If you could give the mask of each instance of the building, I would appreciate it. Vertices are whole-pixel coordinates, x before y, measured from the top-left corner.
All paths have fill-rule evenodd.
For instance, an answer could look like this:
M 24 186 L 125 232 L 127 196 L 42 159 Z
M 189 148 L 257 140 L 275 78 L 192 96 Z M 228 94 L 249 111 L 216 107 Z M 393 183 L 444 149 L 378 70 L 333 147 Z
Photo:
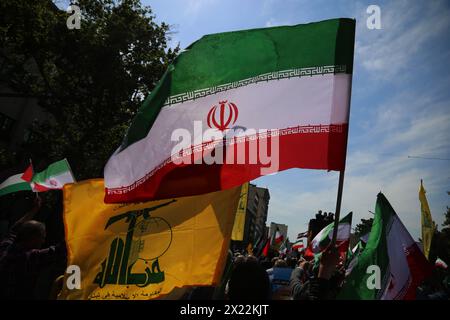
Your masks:
M 238 250 L 244 250 L 250 242 L 253 246 L 262 237 L 267 237 L 266 225 L 270 195 L 268 189 L 259 187 L 253 184 L 249 184 L 245 221 L 243 241 L 232 241 L 231 248 Z

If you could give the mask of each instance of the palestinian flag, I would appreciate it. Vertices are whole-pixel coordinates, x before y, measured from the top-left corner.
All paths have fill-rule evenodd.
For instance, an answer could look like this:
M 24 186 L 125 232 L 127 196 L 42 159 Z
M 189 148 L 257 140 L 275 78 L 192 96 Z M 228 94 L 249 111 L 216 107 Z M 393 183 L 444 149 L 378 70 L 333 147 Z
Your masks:
M 54 189 L 61 189 L 66 184 L 75 182 L 73 175 L 68 162 L 66 159 L 50 164 L 47 169 L 34 175 L 31 180 L 31 184 L 33 191 L 42 192 Z
M 30 162 L 30 164 L 23 174 L 21 178 L 24 180 L 28 182 L 31 182 L 34 175 L 34 172 L 32 164 Z
M 435 262 L 435 267 L 444 268 L 442 269 L 447 269 L 448 267 L 448 266 L 443 260 L 438 257 Z
M 23 178 L 25 173 L 28 171 L 18 173 L 10 176 L 3 180 L 0 184 L 0 196 L 20 191 L 31 191 L 31 187 L 29 183 Z
M 352 212 L 349 213 L 339 221 L 336 241 L 336 245 L 341 255 L 342 256 L 346 256 L 349 245 L 349 243 L 351 228 L 352 216 Z M 322 252 L 329 246 L 332 240 L 333 233 L 334 227 L 334 221 L 320 231 L 311 242 L 311 251 L 315 254 Z
M 348 276 L 339 295 L 339 299 L 388 300 L 404 300 L 415 299 L 417 286 L 431 273 L 431 266 L 383 194 L 378 194 L 374 220 L 368 242 Z M 381 273 L 380 289 L 370 288 L 366 285 L 374 280 L 375 274 L 367 271 L 369 266 L 379 266 Z
M 128 202 L 195 195 L 231 188 L 261 176 L 292 168 L 343 170 L 345 165 L 354 47 L 355 19 L 334 19 L 310 24 L 257 29 L 206 35 L 180 53 L 138 111 L 121 145 L 110 158 L 104 169 L 105 185 L 105 203 Z

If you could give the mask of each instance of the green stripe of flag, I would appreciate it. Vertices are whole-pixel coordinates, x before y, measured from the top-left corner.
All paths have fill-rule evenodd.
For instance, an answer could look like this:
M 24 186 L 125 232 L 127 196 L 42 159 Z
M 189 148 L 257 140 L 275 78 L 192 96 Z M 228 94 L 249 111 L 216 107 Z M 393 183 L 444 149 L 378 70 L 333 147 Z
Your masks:
M 58 161 L 49 165 L 46 170 L 42 171 L 38 173 L 33 176 L 32 182 L 38 183 L 43 182 L 47 179 L 64 173 L 70 171 L 70 167 L 66 159 L 65 159 Z
M 160 111 L 169 97 L 198 90 L 210 88 L 273 72 L 313 67 L 332 66 L 344 66 L 346 73 L 352 73 L 353 63 L 353 50 L 355 21 L 351 19 L 334 19 L 320 22 L 301 25 L 256 29 L 207 35 L 192 44 L 176 58 L 154 90 L 146 99 L 134 119 L 121 146 L 121 150 L 146 136 Z
M 387 239 L 387 235 L 395 212 L 383 194 L 378 193 L 374 219 L 368 241 L 364 249 L 358 259 L 357 263 L 352 269 L 350 274 L 346 279 L 345 283 L 340 292 L 338 298 L 341 299 L 354 299 L 373 300 L 379 298 L 379 293 L 385 289 L 386 281 L 386 276 L 388 276 L 389 260 Z M 367 268 L 373 265 L 377 266 L 381 269 L 382 282 L 382 286 L 380 290 L 376 289 L 369 289 L 367 285 L 367 280 L 372 274 L 367 272 Z
M 27 182 L 21 182 L 23 183 L 19 183 L 8 186 L 4 188 L 0 189 L 0 196 L 2 196 L 11 193 L 21 191 L 31 191 L 31 188 L 29 183 Z

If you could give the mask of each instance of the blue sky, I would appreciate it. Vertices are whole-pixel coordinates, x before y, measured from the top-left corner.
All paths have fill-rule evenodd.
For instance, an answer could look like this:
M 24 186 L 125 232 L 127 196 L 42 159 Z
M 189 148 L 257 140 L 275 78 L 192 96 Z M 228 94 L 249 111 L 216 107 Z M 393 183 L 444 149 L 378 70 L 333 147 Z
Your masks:
M 384 193 L 414 238 L 420 237 L 420 205 L 418 198 L 419 179 L 423 179 L 433 217 L 440 225 L 443 221 L 443 214 L 450 199 L 446 192 L 450 190 L 450 161 L 407 158 L 413 156 L 450 159 L 450 1 L 397 1 L 299 0 L 239 0 L 156 0 L 142 2 L 151 6 L 158 22 L 164 21 L 172 26 L 172 47 L 178 43 L 184 48 L 205 34 L 252 28 L 305 23 L 339 17 L 357 18 L 357 25 L 348 153 L 342 208 L 342 214 L 354 211 L 354 224 L 362 218 L 372 217 L 369 211 L 374 211 L 376 196 L 380 190 Z M 320 209 L 334 212 L 337 192 L 338 172 L 292 169 L 273 176 L 263 177 L 256 180 L 257 185 L 269 188 L 271 196 L 268 220 L 289 225 L 289 238 L 295 239 L 297 233 L 306 230 L 309 219 Z M 381 10 L 381 30 L 370 30 L 366 27 L 367 7 L 371 4 L 377 4 Z

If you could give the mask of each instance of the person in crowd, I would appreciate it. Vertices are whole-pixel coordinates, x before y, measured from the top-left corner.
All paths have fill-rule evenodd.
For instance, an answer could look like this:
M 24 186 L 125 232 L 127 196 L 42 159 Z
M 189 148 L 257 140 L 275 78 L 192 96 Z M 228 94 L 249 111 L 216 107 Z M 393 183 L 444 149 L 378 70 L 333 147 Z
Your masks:
M 279 257 L 277 256 L 275 257 L 273 257 L 271 261 L 271 266 L 272 268 L 279 259 Z
M 288 266 L 286 262 L 287 261 L 281 260 L 283 259 L 279 259 L 275 262 L 274 267 L 275 268 L 288 268 Z
M 320 259 L 320 263 L 316 274 L 311 277 L 307 277 L 305 264 L 301 267 L 294 270 L 291 275 L 290 283 L 291 295 L 294 300 L 326 300 L 335 298 L 339 290 L 337 278 L 340 280 L 340 274 L 337 274 L 337 270 L 336 267 L 339 261 L 339 254 L 336 248 L 331 247 L 322 254 Z
M 240 264 L 245 262 L 246 261 L 246 257 L 245 256 L 240 254 L 241 255 L 236 256 L 233 262 L 233 267 L 235 267 Z
M 416 293 L 416 300 L 450 300 L 450 276 L 446 275 L 446 272 L 438 268 L 434 268 L 431 276 L 427 279 L 417 288 Z
M 249 255 L 246 257 L 246 261 L 251 262 L 258 264 L 258 259 L 253 255 Z
M 266 271 L 259 265 L 255 259 L 247 258 L 245 261 L 236 265 L 232 272 L 228 285 L 228 290 L 227 295 L 230 300 L 265 300 L 270 299 L 271 293 L 269 278 Z
M 45 224 L 32 219 L 39 210 L 43 201 L 37 196 L 34 201 L 33 208 L 14 224 L 6 238 L 0 244 L 0 298 L 9 299 L 35 299 L 34 292 L 37 280 L 41 269 L 56 261 L 59 257 L 64 257 L 66 253 L 66 248 L 64 243 L 42 249 L 46 236 Z
M 272 268 L 272 264 L 267 257 L 263 256 L 264 257 L 261 257 L 259 262 L 262 268 L 265 270 Z
M 277 258 L 275 258 L 271 261 L 273 261 L 273 267 L 266 269 L 266 271 L 269 276 L 269 279 L 273 274 L 273 270 L 276 268 L 288 268 L 287 264 L 284 260 Z
M 295 268 L 297 263 L 297 259 L 293 257 L 288 257 L 286 260 L 286 262 L 288 266 L 289 267 L 293 269 Z
M 266 271 L 269 277 L 271 288 L 272 293 L 271 298 L 275 300 L 290 300 L 290 291 L 289 282 L 291 275 L 293 269 L 289 267 L 285 260 L 278 259 L 275 263 L 273 268 L 269 269 Z

